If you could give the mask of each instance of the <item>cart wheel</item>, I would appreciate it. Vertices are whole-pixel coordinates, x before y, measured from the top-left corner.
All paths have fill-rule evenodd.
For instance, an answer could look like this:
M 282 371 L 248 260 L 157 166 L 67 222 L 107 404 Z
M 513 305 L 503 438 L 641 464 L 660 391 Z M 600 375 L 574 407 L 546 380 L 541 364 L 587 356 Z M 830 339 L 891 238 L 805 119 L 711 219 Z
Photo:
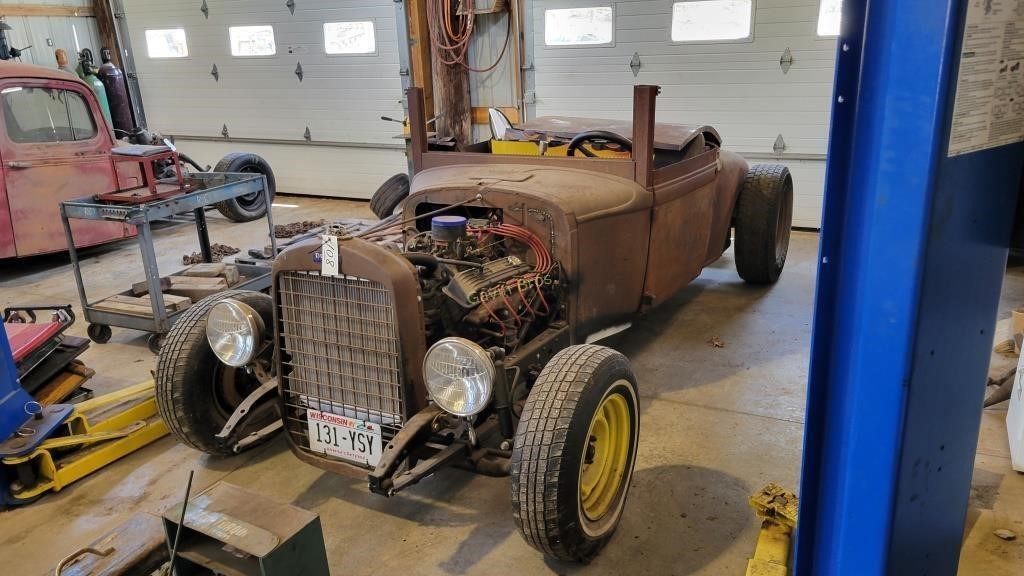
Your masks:
M 166 337 L 164 334 L 151 334 L 147 341 L 148 348 L 155 354 L 159 354 L 161 347 L 162 347 Z
M 87 334 L 91 340 L 99 344 L 103 344 L 108 343 L 113 333 L 109 326 L 100 324 L 90 324 L 87 329 Z

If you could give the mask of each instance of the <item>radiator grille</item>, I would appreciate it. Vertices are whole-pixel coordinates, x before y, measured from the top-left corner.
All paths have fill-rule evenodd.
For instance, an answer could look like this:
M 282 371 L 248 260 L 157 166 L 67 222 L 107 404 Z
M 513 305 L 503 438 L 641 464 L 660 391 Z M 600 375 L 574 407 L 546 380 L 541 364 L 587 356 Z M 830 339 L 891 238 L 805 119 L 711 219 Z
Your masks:
M 305 410 L 312 409 L 379 423 L 387 431 L 395 432 L 402 425 L 404 410 L 402 390 L 404 381 L 399 338 L 392 293 L 381 283 L 351 276 L 329 277 L 306 271 L 285 271 L 278 278 L 278 305 L 283 339 L 282 348 L 283 386 L 286 396 L 288 429 L 297 445 L 308 449 Z

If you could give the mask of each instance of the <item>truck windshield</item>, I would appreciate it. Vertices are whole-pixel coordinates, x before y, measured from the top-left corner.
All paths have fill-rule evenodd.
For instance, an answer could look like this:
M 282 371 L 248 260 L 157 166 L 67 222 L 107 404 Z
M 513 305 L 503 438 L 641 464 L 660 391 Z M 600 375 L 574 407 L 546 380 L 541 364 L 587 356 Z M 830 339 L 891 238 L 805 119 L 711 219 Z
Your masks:
M 52 88 L 30 87 L 13 87 L 2 90 L 3 111 L 7 133 L 12 141 L 18 143 L 50 143 L 87 140 L 95 137 L 97 132 L 95 123 L 86 101 L 82 96 L 72 91 Z

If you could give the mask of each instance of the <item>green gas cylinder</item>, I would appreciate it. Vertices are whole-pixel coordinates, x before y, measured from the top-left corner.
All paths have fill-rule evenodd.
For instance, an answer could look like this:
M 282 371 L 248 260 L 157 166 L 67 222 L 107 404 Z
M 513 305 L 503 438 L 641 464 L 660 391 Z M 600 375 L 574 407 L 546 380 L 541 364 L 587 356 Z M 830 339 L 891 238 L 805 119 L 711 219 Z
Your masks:
M 93 56 L 90 49 L 86 48 L 79 53 L 79 63 L 76 69 L 78 76 L 88 84 L 96 96 L 105 119 L 107 123 L 108 129 L 113 127 L 113 123 L 105 88 L 102 82 L 96 74 L 97 69 L 93 64 Z

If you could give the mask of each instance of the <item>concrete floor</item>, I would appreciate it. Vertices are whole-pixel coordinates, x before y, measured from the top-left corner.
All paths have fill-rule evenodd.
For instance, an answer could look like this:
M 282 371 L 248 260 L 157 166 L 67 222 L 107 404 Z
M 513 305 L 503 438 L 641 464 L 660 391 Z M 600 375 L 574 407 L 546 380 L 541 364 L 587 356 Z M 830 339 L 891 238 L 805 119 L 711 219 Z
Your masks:
M 631 357 L 643 395 L 641 443 L 634 483 L 621 528 L 603 554 L 587 568 L 547 562 L 516 535 L 510 509 L 507 481 L 447 469 L 391 500 L 367 494 L 365 481 L 336 476 L 298 462 L 279 440 L 239 457 L 216 460 L 164 439 L 82 481 L 31 506 L 0 514 L 0 565 L 19 575 L 50 573 L 57 559 L 83 546 L 139 510 L 159 513 L 180 499 L 188 470 L 195 469 L 198 490 L 224 480 L 321 514 L 329 557 L 334 574 L 504 574 L 513 566 L 522 574 L 742 574 L 759 528 L 745 501 L 748 495 L 769 481 L 797 487 L 818 235 L 795 232 L 786 272 L 779 284 L 769 290 L 746 287 L 736 275 L 730 253 L 681 294 L 610 343 Z M 1003 409 L 996 408 L 985 412 L 961 574 L 1020 574 L 1024 565 L 1024 477 L 1010 472 Z M 78 302 L 66 256 L 0 263 L 0 306 L 38 302 Z M 91 386 L 101 393 L 146 379 L 155 362 L 140 333 L 116 329 L 111 343 L 93 346 L 82 358 L 98 372 Z M 89 251 L 87 274 L 91 294 L 103 297 L 141 279 L 133 242 Z M 370 216 L 364 203 L 290 197 L 279 199 L 274 212 L 278 223 L 323 217 Z M 182 254 L 196 249 L 191 229 L 180 225 L 157 233 L 157 246 L 164 272 L 178 268 Z M 258 222 L 238 226 L 211 215 L 212 239 L 246 249 L 265 244 L 265 228 Z M 1000 318 L 1024 303 L 1024 269 L 1014 267 L 1007 276 Z M 1010 528 L 1023 538 L 1006 543 L 990 534 L 995 528 Z M 722 349 L 709 346 L 708 340 L 716 336 L 726 343 Z M 86 325 L 82 321 L 71 332 L 84 336 Z

